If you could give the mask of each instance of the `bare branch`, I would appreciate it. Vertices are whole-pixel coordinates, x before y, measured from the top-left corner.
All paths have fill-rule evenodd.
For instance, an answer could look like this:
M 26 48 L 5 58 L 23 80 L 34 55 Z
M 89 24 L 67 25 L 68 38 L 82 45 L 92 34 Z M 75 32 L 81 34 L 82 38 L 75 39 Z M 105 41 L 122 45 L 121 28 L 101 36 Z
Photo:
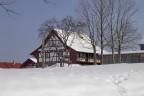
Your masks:
M 50 4 L 57 5 L 54 3 L 50 2 L 50 0 L 42 0 L 45 2 L 43 3 Z
M 12 14 L 20 15 L 20 14 L 13 10 L 8 8 L 7 6 L 15 3 L 16 2 L 11 2 L 7 0 L 4 0 L 0 1 L 0 8 L 1 8 L 6 11 L 7 14 L 11 17 L 12 17 L 11 13 Z
M 38 30 L 39 34 L 39 38 L 41 38 L 41 39 L 46 37 L 49 33 L 49 31 L 50 33 L 53 28 L 57 28 L 58 26 L 59 21 L 54 17 L 53 18 L 49 19 L 43 23 L 39 29 Z
M 13 14 L 20 15 L 19 13 L 9 8 L 8 9 L 8 5 L 14 4 L 16 2 L 12 2 L 11 0 L 11 2 L 7 0 L 4 0 L 0 1 L 0 9 L 3 9 L 8 15 L 9 16 L 13 19 L 15 20 L 15 18 L 13 18 L 12 14 L 13 16 Z

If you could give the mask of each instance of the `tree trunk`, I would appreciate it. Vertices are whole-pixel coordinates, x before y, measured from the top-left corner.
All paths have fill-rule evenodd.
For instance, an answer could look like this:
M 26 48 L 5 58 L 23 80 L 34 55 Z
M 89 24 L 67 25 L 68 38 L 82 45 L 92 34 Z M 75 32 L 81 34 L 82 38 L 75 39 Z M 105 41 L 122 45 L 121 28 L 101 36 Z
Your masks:
M 115 63 L 115 59 L 114 50 L 114 41 L 112 41 L 112 63 L 114 64 Z
M 45 43 L 44 45 L 44 38 L 42 41 L 42 68 L 45 68 L 45 51 L 44 47 Z
M 103 17 L 101 15 L 101 31 L 100 29 L 101 33 L 101 64 L 103 64 L 103 51 L 104 47 L 103 42 L 103 35 L 104 37 L 103 30 L 103 19 L 102 21 Z
M 118 63 L 121 63 L 121 38 L 119 36 L 119 39 L 118 44 L 119 42 L 118 49 Z
M 96 50 L 96 45 L 94 43 L 93 45 L 94 57 L 94 65 L 98 64 L 97 63 Z

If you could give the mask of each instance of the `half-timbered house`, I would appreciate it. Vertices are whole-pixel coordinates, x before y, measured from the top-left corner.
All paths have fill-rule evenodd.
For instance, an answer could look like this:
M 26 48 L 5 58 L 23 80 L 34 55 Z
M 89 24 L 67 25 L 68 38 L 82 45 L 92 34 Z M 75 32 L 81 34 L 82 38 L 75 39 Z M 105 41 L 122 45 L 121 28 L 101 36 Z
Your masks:
M 90 65 L 92 65 L 94 63 L 93 52 L 93 48 L 91 44 L 91 40 L 88 35 L 87 35 L 82 32 L 66 32 L 62 30 L 57 29 L 53 29 L 48 35 L 45 39 L 44 42 L 44 56 L 45 66 L 51 66 L 57 64 L 65 63 L 70 64 Z M 37 62 L 36 64 L 32 64 L 30 65 L 34 65 L 36 67 L 42 67 L 42 55 L 43 57 L 42 49 L 42 45 L 39 47 L 30 54 L 31 55 L 35 58 L 36 58 Z M 100 47 L 96 46 L 96 52 L 97 58 L 95 58 L 97 63 L 100 64 L 100 56 L 99 56 L 101 51 Z M 28 67 L 29 64 L 28 63 L 26 64 L 25 62 L 25 67 Z M 105 50 L 104 53 L 107 53 Z

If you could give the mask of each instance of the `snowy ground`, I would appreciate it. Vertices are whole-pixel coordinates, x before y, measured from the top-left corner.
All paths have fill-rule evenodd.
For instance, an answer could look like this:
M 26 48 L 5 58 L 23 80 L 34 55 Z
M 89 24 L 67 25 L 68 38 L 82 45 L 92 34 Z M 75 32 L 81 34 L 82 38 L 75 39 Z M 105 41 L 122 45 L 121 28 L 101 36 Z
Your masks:
M 56 68 L 36 69 L 0 69 L 0 96 L 144 96 L 144 64 L 113 64 L 115 65 L 86 66 L 80 67 L 82 66 L 72 67 Z

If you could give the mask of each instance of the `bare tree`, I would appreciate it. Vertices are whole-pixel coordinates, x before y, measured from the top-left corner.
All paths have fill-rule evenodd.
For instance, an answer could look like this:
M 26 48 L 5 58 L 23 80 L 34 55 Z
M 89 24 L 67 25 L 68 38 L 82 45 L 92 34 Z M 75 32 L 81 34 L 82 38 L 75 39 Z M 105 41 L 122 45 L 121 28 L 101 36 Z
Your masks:
M 106 46 L 110 47 L 110 48 L 112 52 L 112 61 L 113 65 L 115 62 L 115 58 L 114 54 L 115 50 L 115 30 L 114 32 L 115 28 L 114 30 L 115 26 L 115 19 L 114 21 L 115 15 L 115 0 L 108 0 L 108 8 L 107 6 L 108 10 L 108 13 L 110 13 L 106 16 L 108 16 L 107 19 L 108 24 L 107 33 L 105 34 L 106 42 Z
M 99 40 L 97 41 L 100 41 L 101 51 L 101 64 L 103 64 L 103 57 L 104 43 L 105 39 L 104 41 L 104 35 L 107 30 L 107 25 L 108 27 L 107 20 L 108 10 L 107 5 L 108 7 L 108 1 L 106 0 L 92 0 L 92 2 L 94 9 L 93 10 L 95 11 L 93 11 L 95 18 L 96 26 L 95 26 L 97 30 L 98 36 L 97 36 Z M 100 40 L 99 38 L 100 36 Z
M 10 5 L 16 3 L 14 1 L 8 0 L 0 0 L 0 9 L 3 9 L 8 15 L 12 17 L 11 15 L 14 14 L 19 15 L 21 14 L 7 7 Z M 45 2 L 47 4 L 51 4 L 56 5 L 53 3 L 49 1 L 51 0 L 43 0 L 43 2 Z
M 60 67 L 63 67 L 64 66 L 64 62 L 69 62 L 71 61 L 66 61 L 66 59 L 69 53 L 68 54 L 68 50 L 67 41 L 70 35 L 74 33 L 73 32 L 78 30 L 79 28 L 83 26 L 83 23 L 82 23 L 70 16 L 68 16 L 64 17 L 61 21 L 60 19 L 59 21 L 54 18 L 48 20 L 44 23 L 43 23 L 39 29 L 39 37 L 43 38 L 43 40 L 45 39 L 47 35 L 51 32 L 52 29 L 58 28 L 62 30 L 62 33 L 60 34 L 58 34 L 61 38 L 63 42 L 63 49 L 61 49 L 61 51 L 57 48 L 58 46 L 52 42 L 53 47 L 55 47 L 56 53 L 58 55 L 60 62 Z M 44 51 L 44 45 L 46 45 L 42 43 L 43 47 L 42 48 Z M 42 58 L 45 58 L 44 55 L 41 56 L 43 56 Z M 44 61 L 43 59 L 41 60 Z M 43 50 L 42 52 L 44 52 Z
M 107 6 L 107 0 L 89 0 L 91 1 L 85 0 L 81 0 L 77 8 L 76 9 L 80 11 L 76 12 L 80 15 L 79 16 L 82 20 L 83 21 L 86 23 L 88 31 L 89 31 L 91 40 L 92 40 L 91 44 L 92 44 L 95 56 L 94 54 L 94 58 L 97 58 L 95 57 L 96 55 L 96 49 L 95 49 L 99 42 L 100 42 L 101 50 L 101 63 L 103 63 L 103 57 L 104 41 L 104 34 L 106 30 L 107 25 L 106 20 L 108 11 Z M 93 62 L 96 64 L 96 61 Z
M 39 35 L 38 34 L 39 38 L 43 39 L 42 40 L 42 68 L 45 68 L 45 40 L 47 36 L 52 30 L 52 29 L 57 28 L 58 22 L 54 16 L 53 18 L 49 19 L 41 25 L 42 26 L 38 29 Z
M 128 37 L 124 34 L 129 33 L 129 37 L 131 32 L 136 32 L 135 33 L 137 32 L 133 31 L 131 29 L 134 29 L 135 31 L 134 27 L 131 22 L 132 22 L 132 17 L 135 13 L 136 11 L 135 2 L 132 0 L 116 0 L 119 1 L 115 3 L 117 3 L 116 10 L 117 14 L 116 12 L 116 28 L 115 30 L 117 38 L 117 45 L 118 43 L 117 47 L 118 55 L 118 60 L 120 64 L 121 62 L 121 53 L 122 47 L 124 43 L 123 41 L 125 36 Z M 133 41 L 129 41 L 129 38 L 124 39 L 127 41 L 127 44 Z M 131 39 L 135 39 L 132 37 L 134 36 L 130 37 Z M 131 30 L 130 32 L 127 30 Z
M 71 16 L 67 16 L 63 18 L 60 22 L 61 22 L 59 28 L 62 29 L 63 33 L 62 35 L 61 33 L 61 38 L 62 38 L 64 43 L 66 52 L 65 55 L 68 55 L 68 51 L 66 50 L 68 50 L 67 43 L 68 39 L 71 34 L 74 34 L 74 32 L 78 32 L 79 30 L 83 31 L 79 28 L 81 28 L 85 25 L 83 23 L 77 20 Z M 63 58 L 65 58 L 64 56 Z M 72 41 L 71 42 L 72 44 Z
M 137 41 L 140 37 L 140 34 L 138 33 L 136 28 L 134 27 L 132 22 L 128 21 L 127 21 L 123 23 L 123 27 L 121 31 L 121 35 L 122 33 L 121 38 L 121 42 L 119 45 L 118 40 L 119 42 L 118 38 L 114 40 L 117 42 L 115 43 L 116 47 L 115 46 L 116 51 L 119 51 L 119 46 L 121 46 L 121 50 L 126 50 L 131 48 L 134 47 L 137 42 Z
M 117 51 L 118 53 L 118 62 L 121 63 L 121 51 L 129 48 L 134 46 L 136 42 L 139 37 L 139 35 L 134 25 L 132 20 L 132 16 L 135 14 L 136 10 L 135 2 L 132 0 L 109 0 L 109 4 L 108 7 L 109 11 L 107 12 L 109 12 L 108 17 L 108 27 L 106 35 L 107 37 L 107 44 L 110 48 L 112 51 L 112 63 L 116 62 L 115 61 L 114 56 L 114 51 Z
M 132 0 L 88 0 L 81 0 L 79 4 L 76 9 L 79 10 L 78 13 L 80 19 L 86 23 L 88 30 L 90 34 L 94 38 L 90 38 L 93 40 L 98 42 L 97 43 L 98 45 L 100 40 L 101 50 L 101 63 L 103 63 L 103 50 L 106 44 L 107 45 L 108 45 L 112 51 L 112 62 L 115 63 L 114 52 L 115 51 L 119 52 L 118 53 L 119 64 L 120 62 L 121 64 L 121 51 L 129 47 L 127 45 L 133 44 L 131 43 L 136 41 L 135 40 L 138 38 L 138 35 L 134 26 L 132 22 L 132 17 L 135 13 L 136 11 L 135 2 Z M 96 36 L 94 35 L 97 34 Z M 93 46 L 93 43 L 92 44 Z
M 96 31 L 97 33 L 95 25 L 96 24 L 95 19 L 95 18 L 94 14 L 92 10 L 92 6 L 91 2 L 90 2 L 86 0 L 81 0 L 77 6 L 76 10 L 78 17 L 81 21 L 85 23 L 86 27 L 85 25 L 87 32 L 88 30 L 88 32 L 90 36 L 89 36 L 91 40 L 91 44 L 93 48 L 94 56 L 94 64 L 97 64 L 96 55 L 96 42 L 97 44 L 96 37 Z
M 8 4 L 9 5 L 16 3 L 8 0 L 0 0 L 0 9 L 1 9 L 5 10 L 8 15 L 11 16 L 11 14 L 15 14 L 19 15 L 19 13 L 17 13 L 17 12 L 13 10 L 8 8 Z
M 39 34 L 38 33 L 39 38 L 45 38 L 49 33 L 49 31 L 50 33 L 52 29 L 57 28 L 58 24 L 59 21 L 54 17 L 50 19 L 49 19 L 42 24 L 38 30 Z
M 67 16 L 63 18 L 60 22 L 59 28 L 63 30 L 61 31 L 64 31 L 65 35 L 64 33 L 62 37 L 66 46 L 67 41 L 69 37 L 69 35 L 70 35 L 74 32 L 78 32 L 80 29 L 82 32 L 81 27 L 85 26 L 83 25 L 85 24 L 77 20 L 71 16 Z

